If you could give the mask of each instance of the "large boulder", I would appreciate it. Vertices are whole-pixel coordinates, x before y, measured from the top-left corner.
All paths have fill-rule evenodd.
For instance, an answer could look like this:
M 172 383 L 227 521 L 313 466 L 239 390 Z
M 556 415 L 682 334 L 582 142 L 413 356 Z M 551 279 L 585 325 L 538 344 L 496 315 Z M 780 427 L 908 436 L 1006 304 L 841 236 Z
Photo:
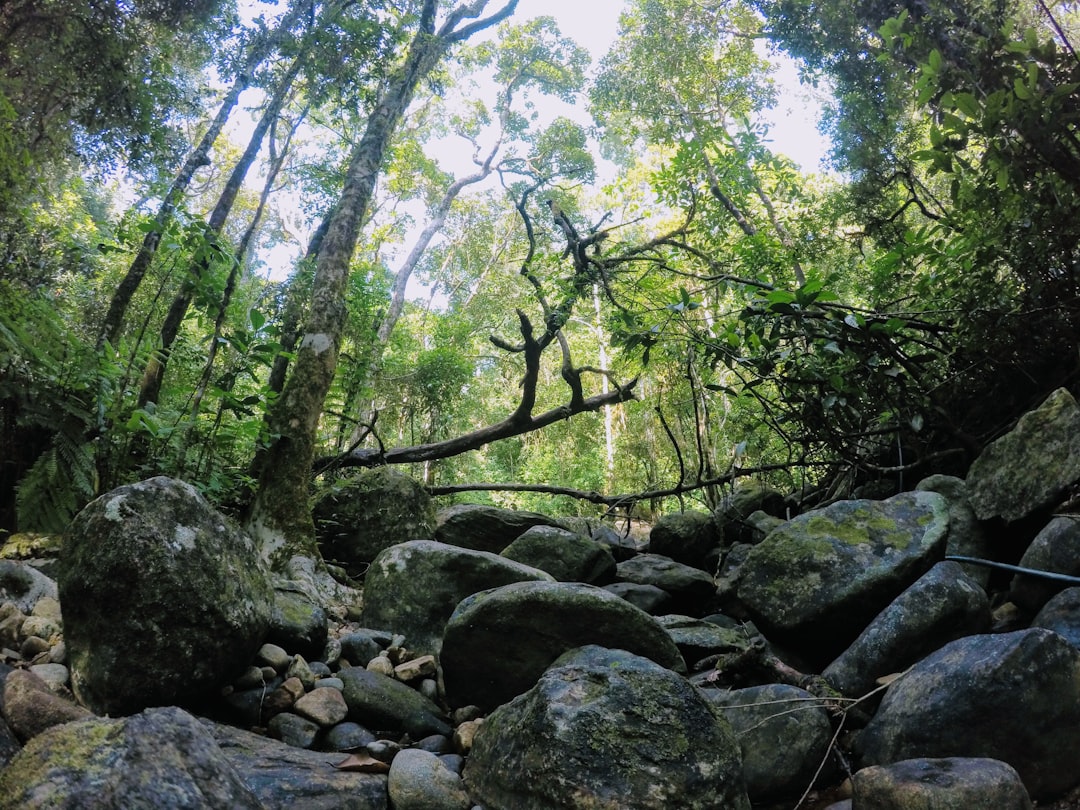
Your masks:
M 614 581 L 616 573 L 616 561 L 608 545 L 572 531 L 551 526 L 534 526 L 521 534 L 501 552 L 501 556 L 546 572 L 559 581 L 604 585 Z
M 210 733 L 196 719 L 179 708 L 157 708 L 123 719 L 91 718 L 53 727 L 31 739 L 0 774 L 0 810 L 31 810 L 35 808 L 65 808 L 69 810 L 112 810 L 116 808 L 189 808 L 193 810 L 260 810 L 263 806 L 224 755 Z
M 649 534 L 649 552 L 665 556 L 680 563 L 704 570 L 715 570 L 719 555 L 720 535 L 711 514 L 697 511 L 686 511 L 663 515 L 654 525 Z
M 722 541 L 726 545 L 744 542 L 755 542 L 756 525 L 749 520 L 758 511 L 775 518 L 787 518 L 787 505 L 782 494 L 770 486 L 758 481 L 744 479 L 738 483 L 732 492 L 726 495 L 714 513 L 714 520 Z
M 1053 518 L 1034 538 L 1021 558 L 1019 566 L 1031 569 L 1074 576 L 1080 575 L 1080 520 L 1071 515 L 1061 515 Z M 1010 595 L 1013 602 L 1031 613 L 1038 612 L 1053 596 L 1066 588 L 1068 583 L 1047 578 L 1017 573 L 1011 581 Z
M 426 490 L 414 479 L 389 466 L 363 471 L 357 475 L 340 481 L 319 496 L 313 508 L 317 537 L 325 559 L 340 563 L 351 575 L 360 575 L 382 550 L 398 543 L 418 539 L 430 539 L 434 534 L 436 523 L 435 509 Z
M 395 545 L 381 552 L 372 564 L 365 579 L 363 619 L 367 627 L 384 628 L 403 635 L 410 650 L 420 654 L 439 654 L 446 622 L 462 599 L 477 592 L 521 581 L 554 581 L 551 576 L 539 570 L 498 555 L 427 540 L 418 540 Z
M 743 783 L 738 745 L 727 723 L 716 715 L 702 695 L 682 677 L 645 658 L 624 651 L 588 646 L 567 652 L 552 665 L 529 691 L 491 713 L 477 733 L 464 775 L 474 799 L 493 808 L 579 808 L 583 810 L 749 810 Z
M 664 555 L 650 553 L 637 555 L 617 564 L 617 577 L 619 581 L 658 587 L 671 596 L 670 611 L 689 615 L 700 616 L 712 610 L 716 594 L 716 586 L 711 575 L 698 568 L 680 563 Z
M 537 513 L 507 509 L 479 504 L 457 504 L 438 511 L 435 539 L 448 544 L 497 554 L 503 551 L 510 543 L 527 530 L 535 526 L 552 526 L 562 528 L 560 521 Z
M 868 623 L 944 555 L 948 522 L 948 504 L 942 496 L 929 492 L 902 493 L 884 501 L 855 500 L 841 501 L 790 520 L 749 551 L 740 569 L 737 596 L 761 630 L 769 637 L 824 665 L 853 641 Z
M 852 806 L 872 810 L 971 810 L 975 808 L 992 808 L 996 810 L 1031 810 L 1032 803 L 1017 772 L 1005 763 L 985 758 L 953 758 L 907 760 L 886 766 L 872 766 L 856 772 L 852 778 Z
M 864 765 L 883 765 L 914 758 L 959 757 L 985 757 L 1006 762 L 1018 772 L 1033 800 L 1054 797 L 1080 784 L 1080 652 L 1057 634 L 1044 629 L 1032 629 L 1003 634 L 973 636 L 956 640 L 919 662 L 911 670 L 891 684 L 875 716 L 856 740 L 856 750 Z
M 667 668 L 685 672 L 685 665 L 672 639 L 652 617 L 621 598 L 598 587 L 575 583 L 521 582 L 474 594 L 462 601 L 447 623 L 442 650 L 442 664 L 448 702 L 453 706 L 476 705 L 490 710 L 531 688 L 546 668 L 565 651 L 588 644 L 623 649 L 649 658 Z
M 99 714 L 131 714 L 146 707 L 188 701 L 226 685 L 246 667 L 262 643 L 268 627 L 273 600 L 269 576 L 251 539 L 213 509 L 191 485 L 161 476 L 113 490 L 90 503 L 73 521 L 63 546 L 58 581 L 73 689 L 80 701 Z
M 989 600 L 980 586 L 965 575 L 958 563 L 948 561 L 937 564 L 878 615 L 848 649 L 824 670 L 823 676 L 831 685 L 847 696 L 860 697 L 873 689 L 878 678 L 901 671 L 943 645 L 960 637 L 986 632 L 991 622 Z
M 1060 635 L 1076 648 L 1080 649 L 1080 587 L 1069 587 L 1057 594 L 1046 603 L 1032 621 L 1032 626 L 1051 630 Z
M 348 708 L 348 718 L 368 728 L 379 731 L 399 734 L 405 732 L 416 740 L 432 734 L 450 735 L 452 729 L 445 716 L 437 705 L 418 691 L 395 679 L 383 674 L 358 667 L 349 667 L 338 671 L 338 677 L 343 681 L 343 695 Z
M 1080 479 L 1080 408 L 1071 394 L 1064 388 L 1055 391 L 1037 408 L 1022 416 L 1012 431 L 988 445 L 970 467 L 966 479 L 970 503 L 978 518 L 982 520 L 999 517 L 1007 521 L 1016 521 L 1054 504 L 1061 494 Z
M 953 476 L 934 474 L 920 481 L 916 486 L 916 491 L 927 491 L 940 493 L 948 501 L 949 525 L 945 554 L 985 559 L 989 557 L 989 536 L 971 508 L 967 494 L 967 484 L 963 479 Z M 990 581 L 991 568 L 968 563 L 960 563 L 965 574 L 985 589 Z

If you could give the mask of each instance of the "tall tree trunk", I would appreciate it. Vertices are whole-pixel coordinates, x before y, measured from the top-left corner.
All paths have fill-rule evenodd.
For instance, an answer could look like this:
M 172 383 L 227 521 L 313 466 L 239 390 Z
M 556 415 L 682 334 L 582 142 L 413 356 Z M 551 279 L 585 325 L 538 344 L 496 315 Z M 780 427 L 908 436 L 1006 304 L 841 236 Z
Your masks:
M 452 45 L 508 17 L 517 6 L 517 0 L 510 0 L 497 13 L 458 28 L 463 19 L 480 17 L 488 0 L 479 0 L 456 7 L 436 34 L 434 29 L 439 0 L 424 0 L 418 30 L 409 46 L 403 66 L 392 74 L 368 118 L 364 134 L 350 156 L 345 183 L 318 256 L 306 333 L 299 345 L 290 376 L 271 416 L 272 431 L 277 437 L 268 450 L 248 523 L 249 528 L 259 541 L 262 555 L 278 570 L 283 570 L 295 555 L 321 560 L 314 538 L 314 529 L 309 506 L 309 485 L 319 419 L 335 373 L 346 316 L 345 292 L 350 263 L 358 240 L 360 225 L 368 209 L 390 138 L 402 118 L 419 83 L 432 71 Z
M 247 147 L 230 176 L 207 222 L 203 237 L 209 243 L 217 241 L 246 177 L 262 146 L 265 135 L 279 114 L 291 90 L 292 85 L 302 65 L 302 59 L 297 58 L 281 81 L 254 129 Z M 157 402 L 170 351 L 195 293 L 197 283 L 210 268 L 210 259 L 204 258 L 193 262 L 190 279 L 183 282 L 169 309 L 161 328 L 159 350 L 152 354 L 143 375 L 138 400 L 139 408 L 150 402 Z

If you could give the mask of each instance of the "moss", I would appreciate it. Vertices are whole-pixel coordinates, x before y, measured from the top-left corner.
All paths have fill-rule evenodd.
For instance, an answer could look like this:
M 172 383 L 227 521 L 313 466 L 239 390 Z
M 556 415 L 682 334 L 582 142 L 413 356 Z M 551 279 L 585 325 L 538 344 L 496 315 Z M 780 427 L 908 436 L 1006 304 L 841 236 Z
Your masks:
M 123 721 L 96 718 L 50 729 L 32 738 L 0 774 L 0 796 L 10 797 L 7 801 L 0 802 L 0 806 L 16 807 L 27 805 L 32 797 L 34 806 L 55 806 L 54 802 L 66 806 L 65 801 L 80 793 L 79 785 L 88 790 L 94 785 L 108 783 L 119 756 L 117 737 L 122 735 Z M 28 795 L 31 788 L 34 796 Z

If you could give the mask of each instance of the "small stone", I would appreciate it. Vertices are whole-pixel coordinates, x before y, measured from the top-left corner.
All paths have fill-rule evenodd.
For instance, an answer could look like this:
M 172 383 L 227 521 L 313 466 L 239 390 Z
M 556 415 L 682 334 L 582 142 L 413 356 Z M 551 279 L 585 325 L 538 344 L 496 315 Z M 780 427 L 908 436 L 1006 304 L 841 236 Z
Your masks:
M 23 637 L 21 631 L 26 618 L 22 613 L 15 609 L 14 613 L 10 613 L 4 618 L 0 620 L 0 646 L 12 648 L 17 648 L 20 642 Z
M 331 666 L 332 666 L 340 660 L 342 653 L 342 644 L 340 640 L 336 638 L 329 638 L 325 646 L 321 659 Z
M 22 658 L 28 661 L 33 659 L 38 655 L 42 653 L 47 653 L 50 649 L 48 641 L 36 636 L 30 636 L 25 639 L 20 647 L 19 651 Z
M 292 661 L 292 657 L 281 647 L 277 645 L 268 643 L 263 645 L 256 654 L 255 661 L 257 665 L 267 665 L 273 667 L 276 672 L 284 672 Z
M 398 665 L 394 669 L 395 677 L 404 682 L 409 682 L 424 677 L 430 677 L 436 673 L 436 661 L 434 655 L 425 655 L 404 662 Z
M 333 688 L 337 690 L 344 690 L 344 683 L 339 677 L 327 677 L 316 680 L 315 688 Z
M 453 734 L 453 742 L 454 748 L 461 756 L 467 756 L 472 748 L 474 739 L 477 732 L 484 722 L 482 718 L 464 722 L 458 725 Z
M 61 640 L 50 648 L 49 655 L 49 663 L 67 663 L 67 648 L 65 643 L 62 638 Z
M 384 652 L 369 661 L 366 667 L 367 671 L 375 672 L 392 678 L 395 677 L 395 667 L 389 658 Z
M 429 810 L 434 807 L 443 810 L 469 810 L 471 803 L 460 776 L 449 769 L 432 753 L 416 749 L 405 749 L 392 762 L 387 782 L 390 804 L 397 810 Z
M 323 728 L 328 728 L 344 720 L 348 713 L 348 708 L 341 692 L 334 689 L 316 689 L 296 700 L 293 709 L 296 713 L 313 721 Z
M 358 723 L 348 721 L 337 724 L 327 731 L 324 743 L 327 750 L 344 751 L 365 746 L 377 740 L 373 733 Z
M 236 690 L 245 690 L 255 688 L 264 685 L 264 673 L 262 669 L 255 666 L 251 666 L 234 681 L 233 685 Z
M 313 689 L 316 678 L 314 674 L 304 658 L 300 655 L 296 655 L 289 666 L 286 675 L 287 679 L 298 678 L 306 689 Z
M 449 769 L 460 776 L 463 772 L 465 761 L 461 755 L 457 754 L 441 754 L 438 759 Z
M 341 655 L 354 665 L 359 666 L 365 666 L 380 653 L 381 648 L 377 638 L 370 632 L 356 632 L 345 635 L 340 639 Z
M 288 712 L 283 712 L 274 716 L 269 723 L 269 729 L 272 735 L 283 742 L 296 748 L 310 749 L 313 745 L 320 729 L 318 725 L 310 720 Z
M 61 607 L 59 602 L 56 598 L 49 596 L 42 596 L 35 604 L 31 611 L 30 615 L 50 619 L 58 624 L 62 624 L 62 620 Z
M 3 690 L 4 716 L 11 729 L 21 741 L 25 742 L 50 727 L 92 716 L 88 710 L 52 692 L 39 676 L 24 670 L 14 670 L 6 676 Z
M 265 716 L 272 716 L 290 709 L 305 692 L 302 682 L 297 678 L 289 678 L 267 696 L 264 705 Z
M 452 714 L 452 720 L 455 725 L 459 725 L 465 722 L 483 717 L 483 712 L 480 707 L 473 705 L 468 705 L 454 710 Z
M 445 735 L 435 734 L 423 738 L 415 743 L 416 748 L 436 754 L 441 754 L 450 753 L 452 750 L 450 739 Z
M 330 677 L 333 673 L 329 666 L 325 663 L 321 661 L 313 661 L 308 664 L 315 677 L 317 678 Z
M 50 663 L 44 664 L 35 664 L 30 667 L 30 672 L 41 678 L 52 692 L 57 692 L 62 693 L 68 686 L 70 682 L 70 677 L 68 668 L 62 664 Z
M 50 618 L 41 616 L 31 615 L 26 618 L 21 627 L 20 633 L 23 638 L 32 637 L 36 637 L 48 640 L 54 637 L 58 637 L 62 632 L 62 628 L 58 622 Z
M 274 679 L 278 675 L 277 670 L 270 666 L 262 666 L 260 669 L 262 673 L 263 679 L 264 681 L 268 682 Z
M 425 678 L 419 683 L 418 688 L 419 692 L 425 697 L 433 702 L 439 703 L 439 689 L 437 681 L 431 678 Z
M 366 750 L 374 758 L 387 763 L 391 762 L 402 749 L 401 745 L 391 740 L 382 739 L 378 739 L 364 745 Z

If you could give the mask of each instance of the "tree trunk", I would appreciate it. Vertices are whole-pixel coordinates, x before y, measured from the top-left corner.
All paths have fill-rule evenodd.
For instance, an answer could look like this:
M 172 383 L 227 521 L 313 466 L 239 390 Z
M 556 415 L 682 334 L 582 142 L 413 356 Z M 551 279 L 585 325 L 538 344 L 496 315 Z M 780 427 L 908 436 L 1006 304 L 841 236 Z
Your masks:
M 437 34 L 434 26 L 439 0 L 424 0 L 419 25 L 402 67 L 392 74 L 368 118 L 366 130 L 350 156 L 345 183 L 318 256 L 306 332 L 299 345 L 290 377 L 271 415 L 271 430 L 277 437 L 267 452 L 248 526 L 259 542 L 262 555 L 278 570 L 284 570 L 295 555 L 321 560 L 314 538 L 314 527 L 309 506 L 309 485 L 319 419 L 335 373 L 346 316 L 345 293 L 349 267 L 391 136 L 407 109 L 417 87 L 455 43 L 510 16 L 518 0 L 510 0 L 494 15 L 457 28 L 462 19 L 479 17 L 487 3 L 481 0 L 454 8 Z

